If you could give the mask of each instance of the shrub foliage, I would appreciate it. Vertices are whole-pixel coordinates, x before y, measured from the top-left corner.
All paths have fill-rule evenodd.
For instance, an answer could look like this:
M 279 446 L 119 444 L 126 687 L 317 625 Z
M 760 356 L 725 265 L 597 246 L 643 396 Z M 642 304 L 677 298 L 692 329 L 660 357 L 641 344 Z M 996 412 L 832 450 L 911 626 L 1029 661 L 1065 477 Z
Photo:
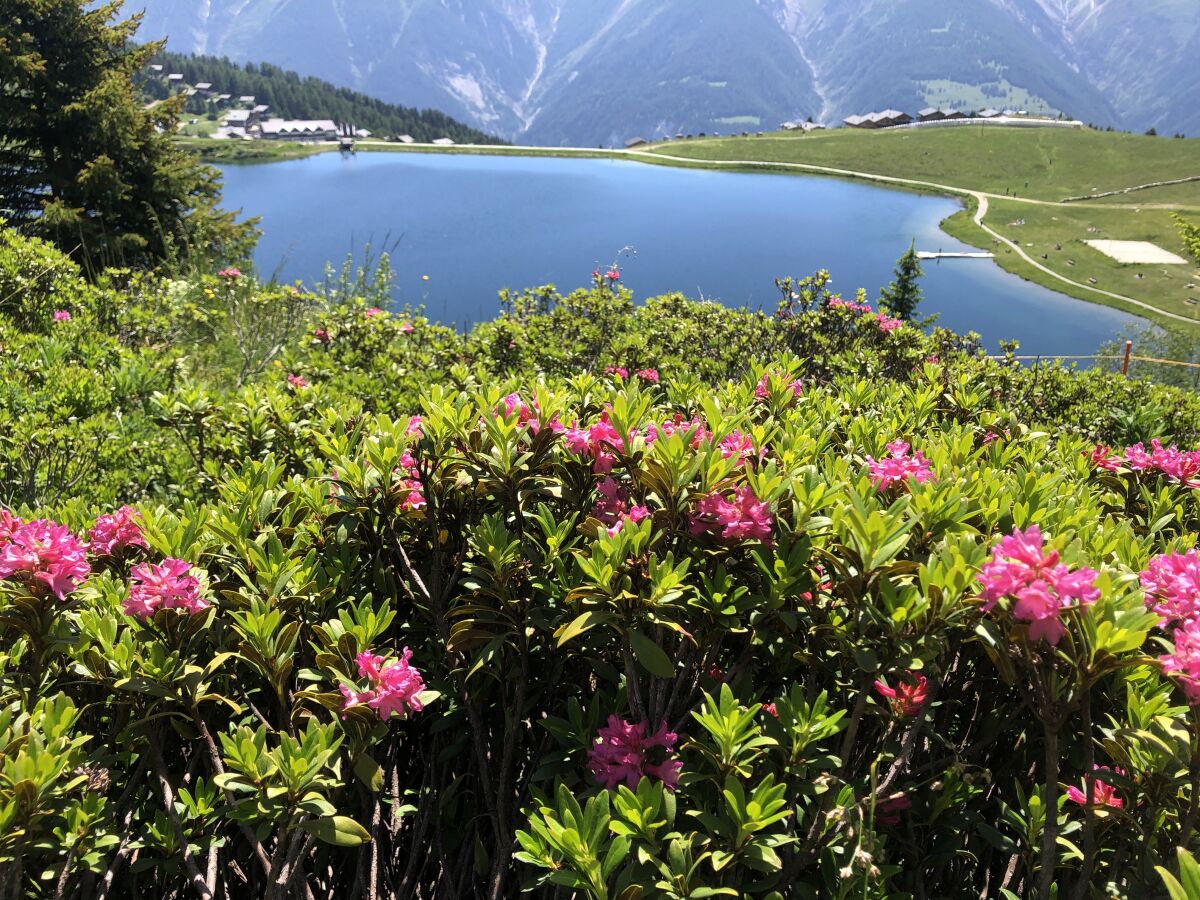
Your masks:
M 1195 849 L 1200 780 L 1197 499 L 1200 458 L 1182 449 L 1200 440 L 1200 408 L 1194 396 L 1109 374 L 986 360 L 971 337 L 922 332 L 826 291 L 826 276 L 780 282 L 784 300 L 773 317 L 663 296 L 638 307 L 610 276 L 564 298 L 550 289 L 506 296 L 500 317 L 460 336 L 410 310 L 384 311 L 378 295 L 316 297 L 228 270 L 181 281 L 113 272 L 91 285 L 49 246 L 7 233 L 0 247 L 0 299 L 19 288 L 22 300 L 0 308 L 0 824 L 0 897 L 88 897 L 669 897 L 1152 896 L 1195 879 L 1175 848 Z

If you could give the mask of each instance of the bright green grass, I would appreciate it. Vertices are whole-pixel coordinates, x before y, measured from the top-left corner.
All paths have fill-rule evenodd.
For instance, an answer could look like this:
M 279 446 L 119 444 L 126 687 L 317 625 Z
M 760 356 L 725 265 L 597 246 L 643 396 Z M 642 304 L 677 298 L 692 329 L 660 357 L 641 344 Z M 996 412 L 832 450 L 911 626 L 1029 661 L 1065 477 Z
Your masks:
M 867 132 L 846 129 L 806 135 L 776 134 L 750 139 L 725 138 L 661 144 L 653 151 L 699 161 L 742 160 L 800 163 L 931 182 L 994 194 L 1010 193 L 1056 205 L 993 200 L 986 223 L 1007 238 L 1018 241 L 1038 262 L 1076 282 L 1131 297 L 1162 310 L 1200 319 L 1200 290 L 1186 286 L 1200 283 L 1200 274 L 1191 266 L 1158 267 L 1121 265 L 1081 243 L 1086 239 L 1147 240 L 1179 254 L 1182 250 L 1171 212 L 1200 221 L 1200 182 L 1152 188 L 1113 197 L 1067 204 L 1056 202 L 1071 197 L 1200 175 L 1200 141 L 1065 129 L 1044 130 L 991 127 Z M 997 253 L 997 262 L 1005 269 L 1062 293 L 1146 315 L 1145 311 L 1066 284 L 1035 269 L 973 225 L 971 209 L 952 216 L 942 226 L 950 235 Z M 1023 218 L 1025 226 L 1008 225 Z
M 746 159 L 811 164 L 935 182 L 998 194 L 1015 190 L 1020 196 L 1057 201 L 1065 197 L 1130 187 L 1150 182 L 1200 175 L 1200 139 L 1153 138 L 1088 130 L 981 127 L 871 131 L 843 129 L 812 133 L 774 133 L 757 139 L 721 138 L 659 144 L 653 151 L 702 160 Z

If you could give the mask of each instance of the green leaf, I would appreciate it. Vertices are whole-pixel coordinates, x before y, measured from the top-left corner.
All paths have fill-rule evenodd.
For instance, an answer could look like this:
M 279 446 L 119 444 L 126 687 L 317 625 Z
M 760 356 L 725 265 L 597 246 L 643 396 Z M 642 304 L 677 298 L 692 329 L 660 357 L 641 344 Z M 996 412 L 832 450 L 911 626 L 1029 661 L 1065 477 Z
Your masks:
M 598 625 L 611 620 L 611 616 L 591 609 L 581 614 L 568 624 L 558 629 L 555 634 L 559 648 L 594 627 Z
M 629 639 L 633 653 L 639 664 L 652 675 L 662 678 L 671 678 L 674 674 L 674 664 L 658 644 L 638 630 L 634 629 L 629 632 Z
M 343 816 L 329 816 L 303 822 L 300 827 L 324 842 L 337 846 L 350 847 L 369 842 L 371 838 L 370 833 L 353 819 Z
M 363 783 L 373 792 L 378 792 L 382 790 L 384 783 L 382 767 L 369 755 L 363 752 L 354 763 L 354 772 Z

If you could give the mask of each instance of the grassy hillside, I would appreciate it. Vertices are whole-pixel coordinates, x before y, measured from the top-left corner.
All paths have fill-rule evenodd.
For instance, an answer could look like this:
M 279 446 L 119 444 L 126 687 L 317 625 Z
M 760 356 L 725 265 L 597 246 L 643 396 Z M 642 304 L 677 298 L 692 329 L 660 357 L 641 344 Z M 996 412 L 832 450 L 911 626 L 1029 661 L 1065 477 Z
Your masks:
M 1064 204 L 1068 198 L 1125 190 L 1152 183 L 1200 176 L 1200 140 L 1156 138 L 1088 130 L 965 127 L 867 132 L 844 129 L 806 135 L 782 132 L 758 138 L 720 138 L 656 145 L 651 153 L 710 162 L 753 161 L 811 165 L 935 183 L 993 195 L 986 223 L 1007 239 L 1019 242 L 1037 262 L 1071 280 L 1130 297 L 1175 315 L 1197 318 L 1200 277 L 1192 267 L 1121 265 L 1082 243 L 1090 239 L 1146 240 L 1179 254 L 1183 249 L 1171 213 L 1200 218 L 1200 181 L 1165 186 Z M 945 227 L 958 238 L 997 252 L 1000 265 L 1046 286 L 1090 301 L 1123 305 L 1086 289 L 1079 291 L 1036 269 L 977 228 L 966 211 L 952 218 Z

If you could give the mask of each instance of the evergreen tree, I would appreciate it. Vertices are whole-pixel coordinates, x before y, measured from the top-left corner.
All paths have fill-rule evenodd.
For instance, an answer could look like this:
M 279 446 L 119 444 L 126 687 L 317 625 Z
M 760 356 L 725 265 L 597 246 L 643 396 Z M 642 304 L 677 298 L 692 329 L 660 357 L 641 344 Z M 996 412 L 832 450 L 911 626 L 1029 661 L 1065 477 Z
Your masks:
M 184 98 L 147 105 L 132 79 L 162 46 L 132 43 L 141 15 L 119 21 L 122 0 L 93 5 L 86 0 L 6 0 L 0 23 L 0 215 L 26 231 L 51 239 L 94 272 L 107 265 L 145 266 L 165 259 L 199 255 L 239 258 L 253 245 L 253 226 L 235 224 L 232 215 L 215 208 L 220 193 L 217 173 L 171 141 Z
M 923 273 L 915 248 L 915 241 L 906 253 L 900 258 L 894 271 L 895 279 L 888 287 L 881 289 L 880 303 L 893 315 L 907 321 L 913 320 L 917 308 L 921 301 L 923 295 L 920 287 L 919 280 Z

